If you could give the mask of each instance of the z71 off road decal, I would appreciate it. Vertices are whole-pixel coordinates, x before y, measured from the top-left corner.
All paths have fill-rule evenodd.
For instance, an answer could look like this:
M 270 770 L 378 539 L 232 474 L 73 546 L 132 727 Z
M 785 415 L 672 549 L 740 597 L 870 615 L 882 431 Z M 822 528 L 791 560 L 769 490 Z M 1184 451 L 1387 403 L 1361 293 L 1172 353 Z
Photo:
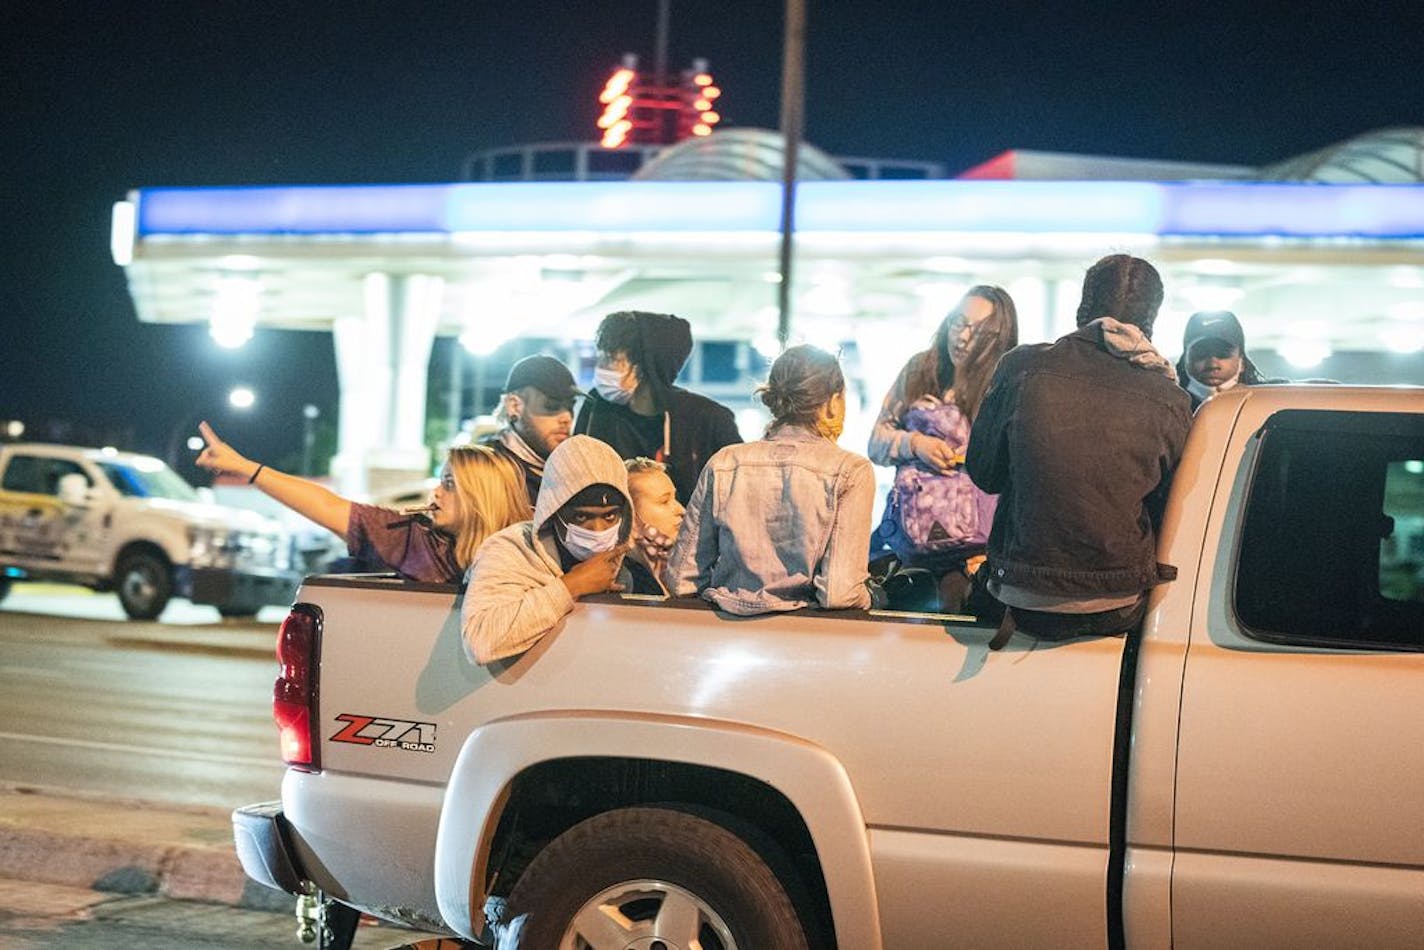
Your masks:
M 330 741 L 429 753 L 435 752 L 436 727 L 435 723 L 406 721 L 380 717 L 350 714 L 340 714 L 334 718 L 348 724 L 330 737 Z

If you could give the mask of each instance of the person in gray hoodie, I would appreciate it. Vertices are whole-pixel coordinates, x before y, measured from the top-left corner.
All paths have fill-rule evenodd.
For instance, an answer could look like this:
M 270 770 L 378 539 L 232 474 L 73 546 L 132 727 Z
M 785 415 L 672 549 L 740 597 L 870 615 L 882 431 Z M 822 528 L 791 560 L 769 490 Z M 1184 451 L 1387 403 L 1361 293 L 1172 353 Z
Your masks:
M 582 596 L 625 589 L 632 581 L 623 563 L 634 523 L 625 464 L 610 446 L 589 436 L 573 436 L 559 444 L 547 458 L 532 520 L 515 524 L 489 537 L 476 555 L 462 609 L 462 632 L 468 654 L 478 663 L 485 664 L 526 651 L 547 634 L 557 629 Z

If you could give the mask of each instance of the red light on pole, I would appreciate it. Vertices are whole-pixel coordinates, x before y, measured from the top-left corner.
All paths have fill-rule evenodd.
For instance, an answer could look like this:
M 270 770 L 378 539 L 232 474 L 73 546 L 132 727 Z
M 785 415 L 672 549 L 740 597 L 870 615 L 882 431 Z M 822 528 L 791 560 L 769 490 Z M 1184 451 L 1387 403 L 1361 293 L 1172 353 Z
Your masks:
M 638 75 L 631 62 L 625 59 L 625 64 L 614 71 L 607 81 L 599 96 L 599 101 L 604 107 L 596 123 L 597 127 L 604 131 L 601 140 L 602 147 L 617 148 L 626 143 L 631 124 L 627 118 L 634 103 L 632 91 Z
M 632 123 L 626 119 L 621 119 L 608 128 L 601 140 L 601 145 L 606 148 L 617 148 L 626 143 L 628 134 L 632 128 Z
M 625 117 L 632 102 L 632 98 L 627 95 L 622 95 L 610 102 L 596 123 L 600 129 L 608 129 Z
M 607 82 L 599 97 L 599 101 L 604 104 L 609 104 L 627 91 L 636 75 L 632 69 L 624 67 L 617 69 Z
M 700 59 L 694 61 L 691 68 L 682 72 L 676 128 L 678 141 L 692 136 L 701 137 L 710 135 L 714 126 L 721 121 L 721 116 L 714 109 L 714 104 L 721 94 L 721 89 L 717 85 L 705 61 Z

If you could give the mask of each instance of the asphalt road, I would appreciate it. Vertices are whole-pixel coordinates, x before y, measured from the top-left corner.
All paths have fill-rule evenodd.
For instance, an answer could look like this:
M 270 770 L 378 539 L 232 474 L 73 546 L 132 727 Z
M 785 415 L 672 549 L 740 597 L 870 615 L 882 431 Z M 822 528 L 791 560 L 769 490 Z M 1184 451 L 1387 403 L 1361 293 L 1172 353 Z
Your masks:
M 268 607 L 255 622 L 222 621 L 216 610 L 174 601 L 156 624 L 126 620 L 115 597 L 57 585 L 17 585 L 0 607 L 0 783 L 66 789 L 100 796 L 227 808 L 278 797 L 282 772 L 271 711 L 275 632 L 286 610 Z M 155 894 L 118 894 L 9 878 L 0 872 L 0 947 L 27 950 L 57 946 L 111 950 L 176 950 L 198 946 L 236 950 L 299 946 L 293 915 L 171 899 Z M 428 935 L 366 920 L 355 941 L 357 950 L 401 947 Z
M 122 895 L 0 878 L 0 950 L 194 950 L 266 950 L 307 947 L 297 939 L 297 922 L 292 912 L 263 912 L 209 904 L 172 900 L 156 895 Z M 395 950 L 434 935 L 410 931 L 366 918 L 357 932 L 352 950 Z M 438 946 L 434 940 L 418 945 L 424 950 Z
M 255 622 L 223 622 L 215 610 L 174 601 L 157 623 L 126 620 L 114 596 L 49 585 L 17 585 L 0 605 L 0 773 L 0 782 L 65 788 L 117 797 L 227 807 L 277 797 L 282 773 L 271 712 L 275 631 L 285 611 L 268 607 Z

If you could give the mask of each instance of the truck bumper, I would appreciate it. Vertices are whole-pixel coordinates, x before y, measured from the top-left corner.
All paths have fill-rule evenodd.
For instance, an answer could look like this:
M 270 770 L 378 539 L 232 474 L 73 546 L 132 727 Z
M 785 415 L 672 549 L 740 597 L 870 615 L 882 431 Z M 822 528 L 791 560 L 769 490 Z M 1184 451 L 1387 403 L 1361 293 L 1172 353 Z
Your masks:
M 294 895 L 309 894 L 310 888 L 292 847 L 281 803 L 275 801 L 244 806 L 235 810 L 232 815 L 236 852 L 247 876 L 262 885 Z
M 257 571 L 241 572 L 230 569 L 181 567 L 177 571 L 177 591 L 195 604 L 228 607 L 238 610 L 249 609 L 253 612 L 265 605 L 291 605 L 301 578 L 294 573 L 271 571 Z

